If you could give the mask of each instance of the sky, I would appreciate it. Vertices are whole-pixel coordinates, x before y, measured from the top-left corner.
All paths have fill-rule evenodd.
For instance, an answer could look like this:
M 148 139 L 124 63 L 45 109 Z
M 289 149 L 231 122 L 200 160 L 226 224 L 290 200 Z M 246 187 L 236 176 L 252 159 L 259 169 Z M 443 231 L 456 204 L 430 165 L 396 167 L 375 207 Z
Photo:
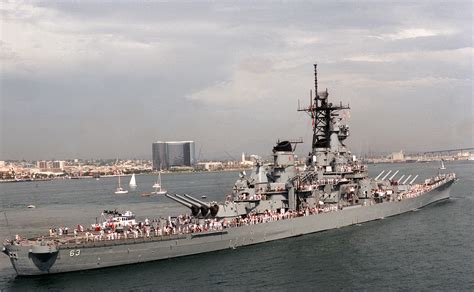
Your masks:
M 1 18 L 0 55 L 0 159 L 151 158 L 151 143 L 160 140 L 195 140 L 197 159 L 229 158 L 226 153 L 238 158 L 242 152 L 267 156 L 277 139 L 302 138 L 307 142 L 297 150 L 302 153 L 309 151 L 312 131 L 309 116 L 296 111 L 298 101 L 307 105 L 314 83 L 313 64 L 318 63 L 319 89 L 328 88 L 331 102 L 350 104 L 351 114 L 346 119 L 352 133 L 346 143 L 357 155 L 369 152 L 418 151 L 474 147 L 474 119 L 472 82 L 473 70 L 473 1 L 262 1 L 202 2 L 62 1 L 18 2 L 2 1 L 0 7 Z

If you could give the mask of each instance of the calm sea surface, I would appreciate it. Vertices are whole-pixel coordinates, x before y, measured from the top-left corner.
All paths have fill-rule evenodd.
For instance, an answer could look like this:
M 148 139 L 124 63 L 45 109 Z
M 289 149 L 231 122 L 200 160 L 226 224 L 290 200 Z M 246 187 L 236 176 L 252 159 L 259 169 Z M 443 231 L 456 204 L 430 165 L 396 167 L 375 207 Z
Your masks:
M 448 170 L 456 172 L 460 181 L 451 187 L 451 199 L 431 205 L 418 211 L 359 225 L 247 247 L 155 262 L 96 270 L 28 278 L 16 277 L 8 258 L 0 253 L 0 290 L 179 290 L 339 290 L 343 289 L 352 290 L 474 290 L 474 162 L 446 162 Z M 141 174 L 137 178 L 138 190 L 124 195 L 117 195 L 113 193 L 117 185 L 117 178 L 0 184 L 0 209 L 6 212 L 0 214 L 0 239 L 7 238 L 10 233 L 28 236 L 46 233 L 49 227 L 64 225 L 71 227 L 80 224 L 87 226 L 95 221 L 103 209 L 132 210 L 141 219 L 179 214 L 188 211 L 165 197 L 141 197 L 141 193 L 150 192 L 156 177 Z M 163 174 L 163 183 L 171 193 L 187 193 L 197 196 L 206 195 L 209 200 L 222 200 L 231 189 L 238 175 L 235 171 L 219 173 Z M 419 181 L 438 172 L 439 163 L 370 165 L 370 176 L 375 177 L 382 169 L 400 169 L 399 174 L 420 174 Z M 29 204 L 37 205 L 37 209 L 26 209 Z M 123 181 L 128 183 L 129 177 L 124 177 Z

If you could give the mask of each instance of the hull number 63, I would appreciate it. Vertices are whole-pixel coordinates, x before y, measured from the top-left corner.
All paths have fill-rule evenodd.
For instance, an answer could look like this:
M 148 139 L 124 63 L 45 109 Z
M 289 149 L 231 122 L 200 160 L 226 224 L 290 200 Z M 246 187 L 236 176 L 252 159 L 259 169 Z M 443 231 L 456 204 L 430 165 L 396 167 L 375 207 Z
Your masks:
M 74 249 L 69 251 L 71 252 L 69 253 L 70 257 L 78 256 L 80 255 L 80 251 L 79 249 L 75 250 Z

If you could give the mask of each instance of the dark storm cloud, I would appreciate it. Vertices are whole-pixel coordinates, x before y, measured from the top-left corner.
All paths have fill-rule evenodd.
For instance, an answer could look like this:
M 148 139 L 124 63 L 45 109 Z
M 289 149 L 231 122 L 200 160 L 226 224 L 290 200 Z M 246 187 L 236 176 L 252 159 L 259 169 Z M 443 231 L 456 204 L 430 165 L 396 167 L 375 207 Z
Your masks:
M 313 84 L 312 62 L 319 61 L 321 88 L 329 87 L 335 102 L 340 99 L 352 105 L 351 128 L 353 132 L 350 143 L 356 152 L 473 147 L 472 64 L 472 4 L 468 2 L 436 2 L 426 1 L 385 3 L 380 1 L 309 3 L 219 3 L 95 2 L 72 2 L 7 3 L 0 9 L 3 23 L 0 56 L 2 62 L 1 83 L 1 140 L 0 159 L 19 158 L 40 159 L 82 157 L 148 157 L 154 140 L 195 139 L 203 158 L 225 157 L 225 150 L 236 155 L 243 151 L 266 155 L 276 138 L 310 138 L 310 123 L 305 116 L 294 111 L 297 99 L 305 101 Z

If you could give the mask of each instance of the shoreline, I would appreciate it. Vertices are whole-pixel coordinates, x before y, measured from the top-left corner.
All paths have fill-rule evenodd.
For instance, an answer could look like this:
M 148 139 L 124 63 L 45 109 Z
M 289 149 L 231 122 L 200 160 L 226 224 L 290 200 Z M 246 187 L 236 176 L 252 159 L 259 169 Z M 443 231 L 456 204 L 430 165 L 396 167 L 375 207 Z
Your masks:
M 137 173 L 123 174 L 119 175 L 115 174 L 106 175 L 102 175 L 98 177 L 92 176 L 87 176 L 71 177 L 65 176 L 49 178 L 40 178 L 36 179 L 32 178 L 20 179 L 10 179 L 4 180 L 0 179 L 0 183 L 23 183 L 38 182 L 42 182 L 60 180 L 71 180 L 96 179 L 114 177 L 119 177 L 117 176 L 125 177 L 129 177 L 133 175 L 133 174 L 138 175 L 146 175 L 153 176 L 158 174 L 158 172 L 141 172 Z M 187 171 L 189 170 L 183 171 L 166 171 L 162 172 L 163 175 L 170 174 L 180 174 L 203 173 L 215 173 L 241 171 L 245 170 L 249 170 L 252 168 L 237 168 L 233 169 L 229 169 L 206 171 L 208 170 Z

